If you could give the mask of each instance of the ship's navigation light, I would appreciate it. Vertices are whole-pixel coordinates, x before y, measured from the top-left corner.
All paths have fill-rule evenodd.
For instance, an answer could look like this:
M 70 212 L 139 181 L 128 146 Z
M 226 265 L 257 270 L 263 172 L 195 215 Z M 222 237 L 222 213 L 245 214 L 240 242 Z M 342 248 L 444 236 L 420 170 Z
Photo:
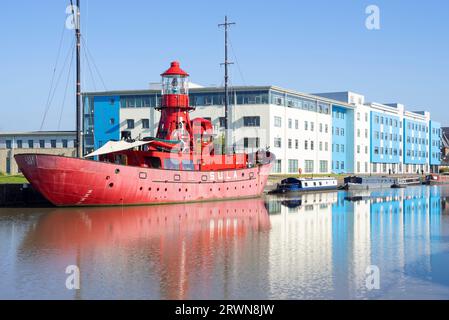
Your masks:
M 172 62 L 170 68 L 162 74 L 161 73 L 162 79 L 162 94 L 181 94 L 185 95 L 188 94 L 188 74 L 179 67 L 179 62 L 174 61 L 176 62 Z

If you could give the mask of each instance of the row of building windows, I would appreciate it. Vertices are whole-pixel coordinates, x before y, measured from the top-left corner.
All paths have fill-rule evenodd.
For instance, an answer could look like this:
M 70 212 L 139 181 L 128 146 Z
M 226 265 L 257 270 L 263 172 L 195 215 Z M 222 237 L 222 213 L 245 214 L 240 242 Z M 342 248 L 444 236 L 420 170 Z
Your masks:
M 47 141 L 42 139 L 37 141 L 33 140 L 26 140 L 26 144 L 25 145 L 23 140 L 17 139 L 19 140 L 15 140 L 14 148 L 20 149 L 25 148 L 33 149 L 34 148 L 57 148 L 57 140 L 55 139 L 51 139 L 48 144 Z M 8 149 L 12 149 L 13 147 L 13 141 L 11 140 L 6 140 L 5 143 L 5 148 Z M 68 148 L 68 140 L 66 139 L 62 139 L 61 142 L 62 144 L 62 148 Z
M 337 152 L 337 153 L 339 152 L 344 153 L 345 151 L 345 145 L 343 144 L 332 144 L 332 152 Z
M 423 124 L 419 124 L 410 122 L 409 121 L 407 126 L 409 130 L 412 130 L 424 132 L 428 133 L 428 128 L 427 126 Z
M 332 117 L 338 119 L 345 119 L 345 113 L 340 111 L 333 111 L 332 113 Z
M 400 133 L 399 135 L 396 133 L 387 133 L 376 131 L 374 131 L 374 137 L 376 140 L 397 141 L 402 142 L 402 136 Z
M 315 129 L 315 123 L 311 121 L 304 121 L 304 130 L 307 131 L 309 130 L 313 132 Z M 328 131 L 328 124 L 318 123 L 318 128 L 319 132 L 323 132 L 323 128 L 325 133 L 329 132 Z M 274 126 L 277 127 L 282 127 L 282 118 L 275 115 L 274 120 Z M 289 118 L 288 121 L 288 127 L 289 129 L 293 129 L 293 119 Z M 299 129 L 299 120 L 295 119 L 294 122 L 294 127 L 295 129 Z
M 427 159 L 428 155 L 428 152 L 421 151 L 417 150 L 407 150 L 406 153 L 407 156 L 410 157 L 418 157 L 422 158 L 426 157 Z
M 420 144 L 424 144 L 428 145 L 428 139 L 407 136 L 407 143 Z
M 402 122 L 392 118 L 381 116 L 375 115 L 375 122 L 376 124 L 387 125 L 402 128 Z
M 291 173 L 295 173 L 299 172 L 299 160 L 295 159 L 288 159 L 288 172 Z M 314 171 L 314 161 L 312 160 L 304 160 L 304 164 L 303 168 L 301 168 L 304 173 L 313 173 Z M 319 160 L 319 172 L 322 173 L 327 173 L 328 171 L 328 161 L 326 160 Z M 280 173 L 281 171 L 282 160 L 276 160 L 274 164 L 273 171 L 275 173 Z
M 398 156 L 402 156 L 402 149 L 392 148 L 387 148 L 375 146 L 374 149 L 374 154 L 376 155 L 380 155 L 385 154 L 383 155 Z
M 368 117 L 369 119 L 368 113 L 364 113 L 364 118 L 365 122 L 368 122 Z M 357 121 L 360 121 L 361 120 L 361 116 L 360 112 L 357 112 Z
M 336 136 L 344 136 L 345 134 L 345 129 L 343 128 L 336 127 L 332 127 L 332 134 Z
M 432 133 L 433 135 L 437 135 L 440 136 L 441 134 L 441 129 L 432 128 Z
M 150 124 L 149 119 L 141 119 L 141 125 L 142 129 L 148 129 L 150 128 Z M 135 120 L 133 119 L 127 119 L 126 121 L 127 125 L 127 129 L 134 129 L 135 127 Z M 111 124 L 115 124 L 113 122 L 114 119 L 111 118 Z
M 312 150 L 312 152 L 315 148 L 315 142 L 312 140 L 305 140 L 304 143 L 304 150 Z M 288 139 L 288 143 L 287 145 L 289 149 L 293 149 L 293 146 L 295 149 L 299 149 L 299 140 L 297 139 L 296 138 L 293 142 L 293 139 Z M 318 144 L 319 151 L 323 151 L 323 147 L 324 147 L 324 151 L 328 151 L 328 142 L 325 142 L 319 141 Z M 275 138 L 274 139 L 274 147 L 277 148 L 281 148 L 282 146 L 282 138 L 277 137 Z
M 333 161 L 332 164 L 332 169 L 335 170 L 344 170 L 345 168 L 345 162 L 343 161 Z
M 357 154 L 360 154 L 361 152 L 361 146 L 359 145 L 357 145 Z M 366 146 L 364 147 L 365 153 L 366 154 L 368 154 L 368 146 Z
M 441 153 L 439 152 L 433 152 L 432 154 L 432 158 L 436 159 L 440 159 L 441 157 Z
M 368 139 L 368 129 L 365 129 L 364 135 L 366 139 L 367 137 Z M 361 133 L 360 129 L 357 129 L 357 137 L 360 138 L 361 134 Z
M 318 101 L 310 100 L 305 98 L 288 95 L 283 95 L 279 93 L 272 93 L 271 98 L 271 102 L 272 104 L 284 106 L 285 105 L 288 107 L 300 109 L 308 111 L 311 111 L 324 114 L 330 114 L 330 108 L 331 110 L 330 104 Z

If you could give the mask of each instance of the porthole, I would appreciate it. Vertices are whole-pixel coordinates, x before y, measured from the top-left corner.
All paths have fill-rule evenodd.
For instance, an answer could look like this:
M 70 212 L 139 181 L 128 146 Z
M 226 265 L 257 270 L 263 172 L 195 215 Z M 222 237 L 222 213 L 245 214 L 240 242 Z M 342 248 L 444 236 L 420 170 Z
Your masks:
M 120 169 L 115 169 L 115 174 L 119 174 L 120 173 Z
M 109 187 L 112 188 L 114 184 L 111 182 L 110 184 L 109 182 Z

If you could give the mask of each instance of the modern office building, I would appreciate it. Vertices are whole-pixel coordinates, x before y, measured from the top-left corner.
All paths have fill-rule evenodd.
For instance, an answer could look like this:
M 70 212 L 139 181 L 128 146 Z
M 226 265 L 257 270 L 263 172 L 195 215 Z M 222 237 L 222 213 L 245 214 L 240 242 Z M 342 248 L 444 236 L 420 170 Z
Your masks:
M 299 169 L 304 173 L 330 173 L 332 157 L 332 112 L 335 101 L 325 98 L 296 92 L 272 86 L 260 87 L 232 87 L 230 115 L 234 147 L 238 150 L 244 149 L 249 151 L 267 147 L 276 154 L 277 159 L 273 167 L 273 173 L 298 173 Z M 84 154 L 96 149 L 112 138 L 117 140 L 129 136 L 133 138 L 155 135 L 160 113 L 154 108 L 159 104 L 160 90 L 144 90 L 142 91 L 121 91 L 90 93 L 84 94 Z M 224 99 L 223 88 L 197 88 L 190 89 L 190 103 L 197 108 L 191 114 L 192 119 L 198 117 L 210 119 L 214 127 L 214 132 L 218 137 L 224 134 Z M 348 104 L 338 102 L 342 107 L 353 108 Z M 342 149 L 343 158 L 346 154 Z
M 277 157 L 271 172 L 283 174 L 303 172 L 321 174 L 336 173 L 379 174 L 397 173 L 436 172 L 440 163 L 441 128 L 439 123 L 430 120 L 429 112 L 416 112 L 406 111 L 403 105 L 396 103 L 389 104 L 367 103 L 364 96 L 353 92 L 342 92 L 307 94 L 272 86 L 238 86 L 231 89 L 230 123 L 234 148 L 247 151 L 268 147 Z M 84 154 L 100 147 L 109 140 L 117 140 L 127 137 L 136 138 L 148 136 L 155 136 L 160 113 L 156 109 L 160 102 L 160 87 L 152 85 L 148 90 L 96 92 L 84 93 Z M 190 118 L 202 117 L 211 120 L 218 140 L 224 135 L 224 95 L 222 87 L 203 87 L 195 85 L 190 88 L 190 104 L 196 107 Z
M 42 153 L 69 156 L 75 156 L 74 142 L 76 135 L 74 131 L 36 131 L 34 132 L 0 132 L 0 173 L 7 174 L 15 174 L 20 173 L 14 160 L 14 155 L 26 153 Z

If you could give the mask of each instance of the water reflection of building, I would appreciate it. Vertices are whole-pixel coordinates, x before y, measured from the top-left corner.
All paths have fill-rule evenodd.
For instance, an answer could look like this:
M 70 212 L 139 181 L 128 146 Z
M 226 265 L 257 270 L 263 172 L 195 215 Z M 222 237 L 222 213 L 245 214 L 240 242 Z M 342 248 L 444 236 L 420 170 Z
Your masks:
M 317 293 L 322 293 L 332 287 L 332 272 L 333 268 L 332 253 L 332 204 L 337 201 L 337 192 L 325 192 L 327 193 L 305 194 L 301 196 L 301 206 L 290 208 L 286 206 L 280 206 L 274 215 L 270 216 L 272 231 L 270 237 L 270 274 L 271 297 L 281 298 L 306 298 L 309 290 L 313 290 Z M 320 283 L 320 286 L 312 288 L 307 287 L 311 283 Z
M 37 258 L 29 253 L 39 251 L 45 261 L 41 267 L 53 268 L 57 261 L 63 261 L 62 265 L 75 264 L 79 265 L 81 270 L 81 292 L 77 298 L 102 297 L 137 297 L 173 299 L 188 298 L 205 298 L 224 297 L 233 298 L 233 286 L 245 285 L 245 265 L 251 261 L 252 268 L 251 272 L 262 282 L 266 282 L 266 262 L 258 247 L 264 247 L 270 225 L 268 214 L 261 199 L 250 200 L 157 206 L 114 208 L 57 209 L 41 217 L 22 242 L 19 254 L 23 260 Z M 64 284 L 66 274 L 54 270 L 56 275 L 60 274 L 63 279 L 56 278 Z M 68 293 L 61 285 L 58 295 L 64 296 Z
M 321 195 L 304 195 L 294 200 L 302 204 L 292 209 L 283 205 L 276 216 L 271 216 L 273 234 L 270 238 L 271 265 L 270 278 L 273 296 L 289 298 L 362 298 L 376 295 L 376 292 L 369 292 L 365 285 L 367 266 L 377 265 L 381 271 L 383 288 L 390 293 L 406 288 L 408 279 L 423 274 L 432 274 L 441 266 L 431 262 L 436 250 L 432 245 L 431 237 L 441 233 L 440 189 L 436 187 L 417 186 L 404 189 L 389 189 L 365 192 L 348 197 L 348 193 L 338 192 Z M 288 294 L 283 292 L 284 285 L 291 289 Z

